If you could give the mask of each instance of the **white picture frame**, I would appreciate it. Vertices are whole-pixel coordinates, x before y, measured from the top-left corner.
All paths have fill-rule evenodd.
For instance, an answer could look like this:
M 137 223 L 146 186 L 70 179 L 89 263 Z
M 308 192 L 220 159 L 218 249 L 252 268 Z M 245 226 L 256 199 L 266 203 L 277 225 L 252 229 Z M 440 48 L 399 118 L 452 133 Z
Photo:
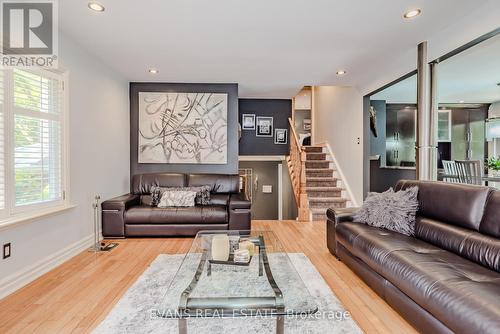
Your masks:
M 274 144 L 279 144 L 284 145 L 288 144 L 288 129 L 277 129 L 279 128 L 275 129 L 274 140 Z
M 256 118 L 255 114 L 242 114 L 242 130 L 255 130 L 256 128 L 255 121 L 256 123 Z
M 273 129 L 274 129 L 273 124 L 273 117 L 256 116 L 256 136 L 259 137 L 272 137 L 274 136 Z

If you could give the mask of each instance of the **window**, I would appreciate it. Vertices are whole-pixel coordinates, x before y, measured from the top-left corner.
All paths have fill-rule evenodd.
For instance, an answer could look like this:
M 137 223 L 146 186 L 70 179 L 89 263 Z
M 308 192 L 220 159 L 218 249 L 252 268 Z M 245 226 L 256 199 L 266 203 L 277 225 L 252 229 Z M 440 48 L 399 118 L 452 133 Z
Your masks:
M 52 206 L 64 205 L 65 199 L 65 148 L 64 144 L 65 124 L 64 97 L 64 81 L 62 75 L 43 70 L 32 71 L 15 69 L 0 71 L 0 208 L 3 218 Z

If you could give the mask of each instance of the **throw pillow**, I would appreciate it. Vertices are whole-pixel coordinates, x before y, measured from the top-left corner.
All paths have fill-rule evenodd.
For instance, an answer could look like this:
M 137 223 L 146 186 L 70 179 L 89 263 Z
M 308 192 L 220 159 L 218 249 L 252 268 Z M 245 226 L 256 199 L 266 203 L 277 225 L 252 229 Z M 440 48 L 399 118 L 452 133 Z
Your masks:
M 197 194 L 195 200 L 196 204 L 201 205 L 209 205 L 210 203 L 210 194 L 211 186 L 207 185 L 203 185 L 205 186 L 194 187 L 186 188 L 197 192 Z
M 197 193 L 195 191 L 181 190 L 175 189 L 177 190 L 168 190 L 164 191 L 158 204 L 158 208 L 171 207 L 191 207 L 195 205 L 195 198 Z
M 210 205 L 210 194 L 211 186 L 207 185 L 202 186 L 190 187 L 167 187 L 151 186 L 151 200 L 150 205 L 154 207 L 158 206 L 163 193 L 168 190 L 171 191 L 195 191 L 196 193 L 195 203 L 198 205 Z
M 153 207 L 157 207 L 159 203 L 163 193 L 167 188 L 165 188 L 157 186 L 152 186 L 150 192 L 151 190 L 151 198 L 150 205 Z
M 412 237 L 415 233 L 415 218 L 418 207 L 418 187 L 412 187 L 407 189 L 396 192 L 391 188 L 385 192 L 381 193 L 369 193 L 361 209 L 353 215 L 353 221 L 366 224 L 372 226 L 382 228 L 403 234 Z

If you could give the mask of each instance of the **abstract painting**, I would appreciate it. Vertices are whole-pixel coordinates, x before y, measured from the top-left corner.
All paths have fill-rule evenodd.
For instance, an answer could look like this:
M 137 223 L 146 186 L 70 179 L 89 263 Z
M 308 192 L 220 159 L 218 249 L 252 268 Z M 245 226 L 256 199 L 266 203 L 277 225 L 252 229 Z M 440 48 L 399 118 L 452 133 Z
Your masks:
M 227 164 L 227 94 L 211 93 L 176 93 L 154 92 L 139 92 L 139 110 L 138 163 L 167 163 L 190 164 Z

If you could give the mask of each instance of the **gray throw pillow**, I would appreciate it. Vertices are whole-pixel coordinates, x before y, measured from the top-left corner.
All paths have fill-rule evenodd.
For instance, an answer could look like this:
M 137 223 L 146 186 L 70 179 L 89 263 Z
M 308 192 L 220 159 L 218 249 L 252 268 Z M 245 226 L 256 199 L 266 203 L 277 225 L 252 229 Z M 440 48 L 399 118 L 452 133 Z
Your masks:
M 381 193 L 369 193 L 361 209 L 353 215 L 353 221 L 393 231 L 412 237 L 415 233 L 415 219 L 419 204 L 418 201 L 418 187 L 412 187 L 407 189 L 396 192 L 391 188 L 385 192 Z
M 154 207 L 158 206 L 159 203 L 162 196 L 165 191 L 196 191 L 195 204 L 200 205 L 210 205 L 210 194 L 211 186 L 207 185 L 203 186 L 189 187 L 167 187 L 151 186 L 151 200 L 150 205 Z
M 196 191 L 180 190 L 176 189 L 174 190 L 167 190 L 163 192 L 162 196 L 158 205 L 159 208 L 172 207 L 193 207 L 195 204 Z

